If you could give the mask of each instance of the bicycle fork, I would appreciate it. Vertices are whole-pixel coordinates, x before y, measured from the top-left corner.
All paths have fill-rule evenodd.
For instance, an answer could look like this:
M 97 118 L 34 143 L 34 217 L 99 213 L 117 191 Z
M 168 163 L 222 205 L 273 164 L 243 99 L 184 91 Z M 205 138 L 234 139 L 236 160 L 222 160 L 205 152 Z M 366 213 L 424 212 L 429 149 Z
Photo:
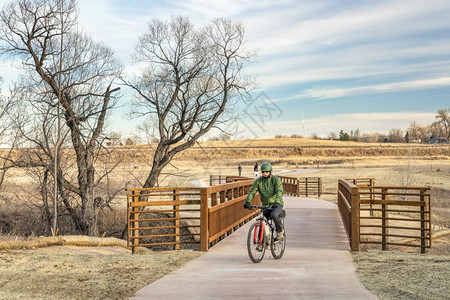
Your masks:
M 271 232 L 273 232 L 273 228 L 272 228 L 271 224 L 265 222 L 265 221 L 262 220 L 258 222 L 260 226 L 255 228 L 253 236 L 253 243 L 262 244 L 264 240 L 264 236 L 266 236 L 266 244 L 270 244 L 271 240 Z
M 260 244 L 263 242 L 264 236 L 265 225 L 263 221 L 259 221 L 260 226 L 259 227 L 259 228 L 255 226 L 254 234 L 253 239 L 253 243 L 257 243 Z

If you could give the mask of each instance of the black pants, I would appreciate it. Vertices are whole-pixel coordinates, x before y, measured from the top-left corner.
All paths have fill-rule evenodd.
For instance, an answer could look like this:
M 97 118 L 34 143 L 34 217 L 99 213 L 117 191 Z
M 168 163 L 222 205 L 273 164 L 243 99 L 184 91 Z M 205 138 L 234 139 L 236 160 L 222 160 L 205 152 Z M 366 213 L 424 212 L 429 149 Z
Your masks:
M 282 228 L 282 222 L 279 216 L 283 210 L 283 205 L 278 205 L 278 207 L 276 208 L 264 211 L 264 216 L 268 219 L 273 219 L 274 221 L 277 232 L 281 232 Z

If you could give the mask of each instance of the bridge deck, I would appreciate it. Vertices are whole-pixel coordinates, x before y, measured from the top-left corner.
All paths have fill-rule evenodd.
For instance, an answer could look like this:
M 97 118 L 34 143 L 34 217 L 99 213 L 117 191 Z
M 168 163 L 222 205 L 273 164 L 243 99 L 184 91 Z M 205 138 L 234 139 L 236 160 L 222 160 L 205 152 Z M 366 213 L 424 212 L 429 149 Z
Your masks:
M 347 238 L 335 204 L 318 199 L 284 196 L 287 215 L 285 224 L 287 239 L 286 251 L 282 259 L 278 260 L 273 259 L 269 250 L 262 261 L 257 264 L 252 263 L 248 257 L 246 246 L 247 231 L 250 226 L 250 222 L 213 247 L 205 254 L 182 267 L 138 291 L 132 299 L 275 299 L 378 299 L 364 288 L 355 275 L 355 269 L 350 252 Z

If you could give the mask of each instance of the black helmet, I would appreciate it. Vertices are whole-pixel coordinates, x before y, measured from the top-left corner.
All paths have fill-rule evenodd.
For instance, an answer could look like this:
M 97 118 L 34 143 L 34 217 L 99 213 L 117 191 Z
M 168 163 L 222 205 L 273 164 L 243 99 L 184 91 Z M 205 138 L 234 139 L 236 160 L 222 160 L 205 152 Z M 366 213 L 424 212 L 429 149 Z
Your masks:
M 268 162 L 264 163 L 261 165 L 261 169 L 262 173 L 264 171 L 268 172 L 266 171 L 271 171 L 273 170 L 272 165 Z

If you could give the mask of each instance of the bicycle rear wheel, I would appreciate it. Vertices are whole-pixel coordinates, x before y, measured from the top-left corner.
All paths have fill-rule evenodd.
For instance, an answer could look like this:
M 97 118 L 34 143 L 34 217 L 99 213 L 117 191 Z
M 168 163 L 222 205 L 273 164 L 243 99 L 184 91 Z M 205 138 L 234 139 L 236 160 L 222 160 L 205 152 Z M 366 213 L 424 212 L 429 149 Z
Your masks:
M 263 258 L 266 250 L 265 245 L 265 237 L 264 232 L 261 228 L 261 222 L 256 222 L 252 224 L 249 230 L 247 240 L 247 246 L 248 254 L 252 262 L 259 263 Z
M 284 235 L 283 239 L 279 241 L 275 241 L 273 236 L 272 234 L 271 246 L 270 244 L 271 252 L 272 254 L 275 259 L 280 259 L 283 255 L 285 250 L 286 242 L 286 233 L 284 233 Z

